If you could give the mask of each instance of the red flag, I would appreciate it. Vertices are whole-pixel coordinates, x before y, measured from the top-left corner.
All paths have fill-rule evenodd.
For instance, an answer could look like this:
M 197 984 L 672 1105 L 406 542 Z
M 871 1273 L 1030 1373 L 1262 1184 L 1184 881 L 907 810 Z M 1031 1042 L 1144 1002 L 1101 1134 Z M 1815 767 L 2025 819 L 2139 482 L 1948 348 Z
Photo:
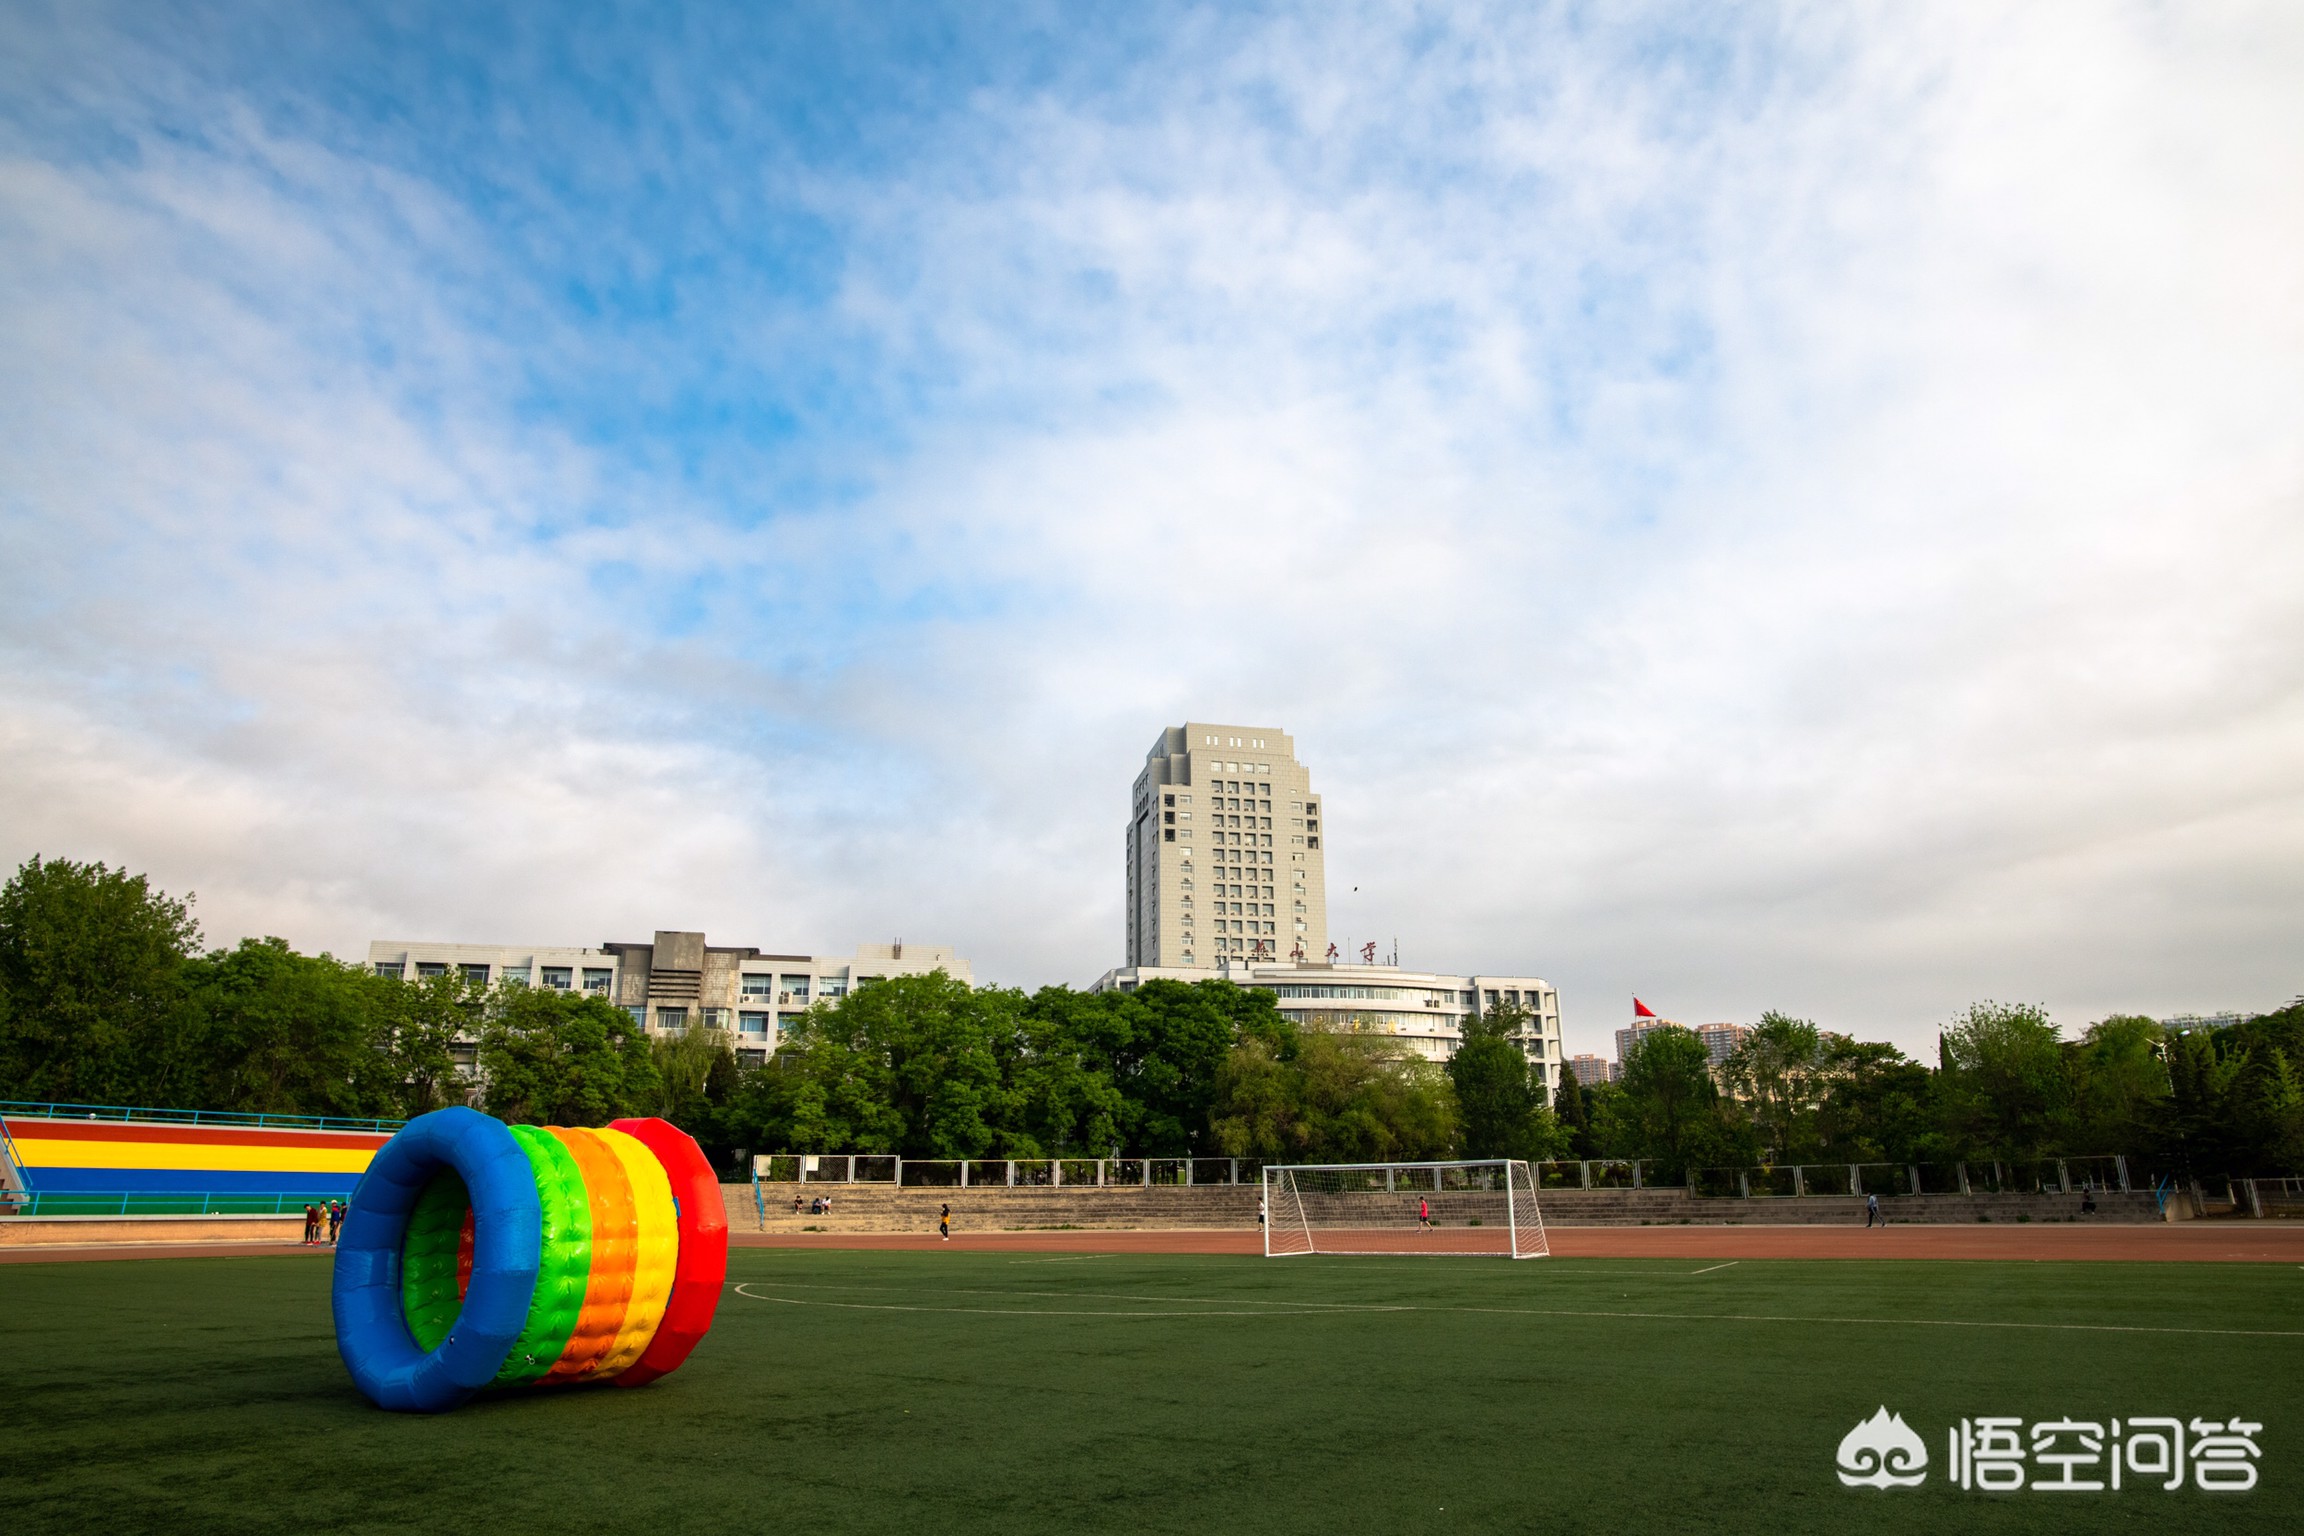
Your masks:
M 1658 1016 L 1635 996 L 1633 1000 L 1634 1004 L 1635 1016 L 1653 1018 Z

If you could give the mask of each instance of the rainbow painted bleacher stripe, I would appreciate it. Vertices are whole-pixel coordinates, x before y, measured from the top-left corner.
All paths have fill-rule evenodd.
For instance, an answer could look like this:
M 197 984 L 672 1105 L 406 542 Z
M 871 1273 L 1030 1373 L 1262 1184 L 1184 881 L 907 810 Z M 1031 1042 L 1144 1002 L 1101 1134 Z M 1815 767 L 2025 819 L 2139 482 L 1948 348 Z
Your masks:
M 348 1197 L 390 1133 L 29 1116 L 12 1113 L 0 1118 L 11 1160 L 27 1191 L 58 1195 L 89 1191 L 116 1193 L 261 1193 Z

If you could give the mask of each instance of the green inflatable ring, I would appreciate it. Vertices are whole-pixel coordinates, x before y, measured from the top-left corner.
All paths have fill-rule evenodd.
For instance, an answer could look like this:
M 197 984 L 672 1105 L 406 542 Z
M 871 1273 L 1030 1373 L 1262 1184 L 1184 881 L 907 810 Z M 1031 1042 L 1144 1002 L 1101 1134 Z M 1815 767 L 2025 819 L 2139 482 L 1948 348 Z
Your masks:
M 404 1316 L 418 1349 L 428 1353 L 440 1347 L 462 1310 L 459 1275 L 462 1232 L 471 1212 L 468 1191 L 461 1176 L 451 1168 L 443 1168 L 428 1181 L 411 1212 L 402 1248 L 402 1296 Z
M 562 1356 L 579 1318 L 590 1275 L 592 1240 L 590 1203 L 581 1169 L 564 1145 L 542 1128 L 524 1125 L 508 1127 L 534 1166 L 542 1213 L 541 1258 L 538 1281 L 526 1321 L 493 1385 L 515 1385 L 542 1378 Z

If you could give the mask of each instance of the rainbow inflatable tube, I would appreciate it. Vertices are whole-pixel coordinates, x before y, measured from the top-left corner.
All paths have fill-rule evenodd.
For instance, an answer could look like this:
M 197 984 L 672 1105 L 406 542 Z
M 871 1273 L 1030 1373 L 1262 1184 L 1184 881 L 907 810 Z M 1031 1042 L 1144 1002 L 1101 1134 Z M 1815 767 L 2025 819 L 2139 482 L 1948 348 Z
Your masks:
M 421 1412 L 445 1412 L 484 1388 L 602 1382 L 638 1386 L 678 1368 L 709 1329 L 725 1278 L 728 1232 L 717 1179 L 694 1140 L 661 1119 L 621 1120 L 604 1129 L 510 1126 L 467 1108 L 448 1108 L 414 1119 L 378 1151 L 352 1198 L 334 1260 L 333 1309 L 340 1353 L 359 1390 L 381 1408 Z

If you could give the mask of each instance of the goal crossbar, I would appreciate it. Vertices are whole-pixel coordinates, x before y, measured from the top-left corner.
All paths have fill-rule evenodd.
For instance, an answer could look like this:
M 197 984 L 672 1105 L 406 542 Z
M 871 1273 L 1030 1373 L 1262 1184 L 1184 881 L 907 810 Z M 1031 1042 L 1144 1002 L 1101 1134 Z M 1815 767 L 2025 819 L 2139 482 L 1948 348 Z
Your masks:
M 1416 1254 L 1534 1258 L 1549 1254 L 1531 1168 L 1520 1159 L 1478 1159 L 1430 1162 L 1273 1165 L 1263 1169 L 1264 1250 L 1267 1257 L 1319 1254 L 1403 1255 Z

